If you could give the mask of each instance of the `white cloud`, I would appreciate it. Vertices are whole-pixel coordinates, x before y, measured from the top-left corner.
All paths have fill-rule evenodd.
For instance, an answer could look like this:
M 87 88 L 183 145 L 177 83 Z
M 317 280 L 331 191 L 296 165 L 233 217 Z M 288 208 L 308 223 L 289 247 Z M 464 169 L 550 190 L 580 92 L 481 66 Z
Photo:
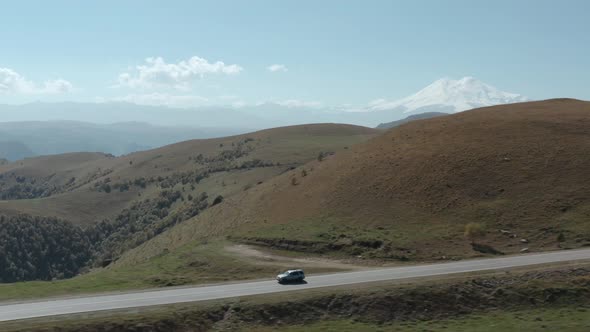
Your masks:
M 183 60 L 177 63 L 166 63 L 163 58 L 159 57 L 146 59 L 146 64 L 137 66 L 133 72 L 127 72 L 119 74 L 117 86 L 124 86 L 136 88 L 171 87 L 176 89 L 187 90 L 190 82 L 196 79 L 201 78 L 208 74 L 225 74 L 230 75 L 239 73 L 244 69 L 236 64 L 227 65 L 223 62 L 219 61 L 212 63 L 205 59 L 197 56 L 193 56 L 187 60 Z
M 56 80 L 50 81 L 46 81 L 43 86 L 44 87 L 40 90 L 44 93 L 66 93 L 72 91 L 73 87 L 73 85 L 68 81 L 62 79 L 58 79 Z
M 73 89 L 73 85 L 68 81 L 61 79 L 45 81 L 41 85 L 27 79 L 15 71 L 9 68 L 0 68 L 0 93 L 9 94 L 52 94 L 65 93 L 69 92 Z
M 323 106 L 324 105 L 320 102 L 316 101 L 306 101 L 294 99 L 288 99 L 290 100 L 276 101 L 272 102 L 272 103 L 291 108 L 303 108 L 301 107 L 310 108 L 319 108 Z
M 231 106 L 234 108 L 241 108 L 247 106 L 247 103 L 241 100 L 237 100 L 237 101 L 232 102 Z
M 288 70 L 288 69 L 285 65 L 281 64 L 273 64 L 269 66 L 268 65 L 267 70 L 268 70 L 272 72 L 287 72 Z
M 398 106 L 400 102 L 396 100 L 394 101 L 388 100 L 384 98 L 381 98 L 370 101 L 367 106 L 366 111 L 375 110 L 386 110 L 394 108 Z
M 139 105 L 158 106 L 163 106 L 175 108 L 188 108 L 201 106 L 208 102 L 208 99 L 204 97 L 192 95 L 174 95 L 162 93 L 152 93 L 150 94 L 133 94 L 121 97 L 118 97 L 106 100 L 102 99 L 98 101 L 113 101 L 134 103 Z

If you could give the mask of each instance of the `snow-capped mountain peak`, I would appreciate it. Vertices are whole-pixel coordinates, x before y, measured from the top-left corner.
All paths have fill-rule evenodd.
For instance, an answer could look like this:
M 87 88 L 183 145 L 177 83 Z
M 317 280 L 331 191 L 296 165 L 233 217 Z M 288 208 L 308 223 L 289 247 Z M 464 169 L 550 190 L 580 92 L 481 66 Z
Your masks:
M 370 106 L 370 110 L 398 110 L 404 113 L 429 111 L 458 112 L 480 107 L 527 101 L 528 99 L 520 94 L 505 92 L 472 77 L 466 77 L 456 80 L 447 78 L 439 79 L 416 93 L 405 98 L 396 101 L 378 100 L 374 101 Z

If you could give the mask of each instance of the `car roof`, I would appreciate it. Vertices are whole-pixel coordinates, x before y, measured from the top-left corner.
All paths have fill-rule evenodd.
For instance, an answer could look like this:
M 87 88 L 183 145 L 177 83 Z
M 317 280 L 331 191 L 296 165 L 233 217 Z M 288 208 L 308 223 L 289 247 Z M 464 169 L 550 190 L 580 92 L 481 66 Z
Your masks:
M 292 270 L 290 270 L 286 271 L 289 273 L 296 272 L 303 272 L 303 270 L 301 269 L 296 269 Z

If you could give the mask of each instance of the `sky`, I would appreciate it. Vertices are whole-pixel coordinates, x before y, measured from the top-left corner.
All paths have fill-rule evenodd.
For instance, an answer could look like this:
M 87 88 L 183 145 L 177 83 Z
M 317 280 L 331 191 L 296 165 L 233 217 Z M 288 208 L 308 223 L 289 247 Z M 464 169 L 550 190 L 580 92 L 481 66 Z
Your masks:
M 17 104 L 38 101 L 72 101 L 85 102 L 124 101 L 181 106 L 210 105 L 248 105 L 267 102 L 304 106 L 356 107 L 369 104 L 373 100 L 402 98 L 443 77 L 456 78 L 471 76 L 504 90 L 521 94 L 533 99 L 564 97 L 590 99 L 588 80 L 590 76 L 590 1 L 454 1 L 329 1 L 173 1 L 22 1 L 3 2 L 0 16 L 0 104 Z

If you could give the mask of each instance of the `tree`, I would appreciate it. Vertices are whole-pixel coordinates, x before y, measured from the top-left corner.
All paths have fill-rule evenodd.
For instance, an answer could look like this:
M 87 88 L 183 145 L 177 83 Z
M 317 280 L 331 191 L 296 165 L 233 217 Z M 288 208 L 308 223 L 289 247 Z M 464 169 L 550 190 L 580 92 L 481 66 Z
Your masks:
M 213 206 L 218 204 L 222 202 L 223 200 L 223 196 L 219 195 L 214 199 L 214 200 L 211 206 Z
M 320 163 L 321 162 L 324 160 L 324 153 L 322 152 L 320 152 L 317 157 L 317 159 Z
M 476 239 L 481 238 L 485 236 L 486 232 L 485 226 L 480 223 L 472 222 L 465 225 L 464 236 L 470 240 L 472 244 L 475 243 Z

